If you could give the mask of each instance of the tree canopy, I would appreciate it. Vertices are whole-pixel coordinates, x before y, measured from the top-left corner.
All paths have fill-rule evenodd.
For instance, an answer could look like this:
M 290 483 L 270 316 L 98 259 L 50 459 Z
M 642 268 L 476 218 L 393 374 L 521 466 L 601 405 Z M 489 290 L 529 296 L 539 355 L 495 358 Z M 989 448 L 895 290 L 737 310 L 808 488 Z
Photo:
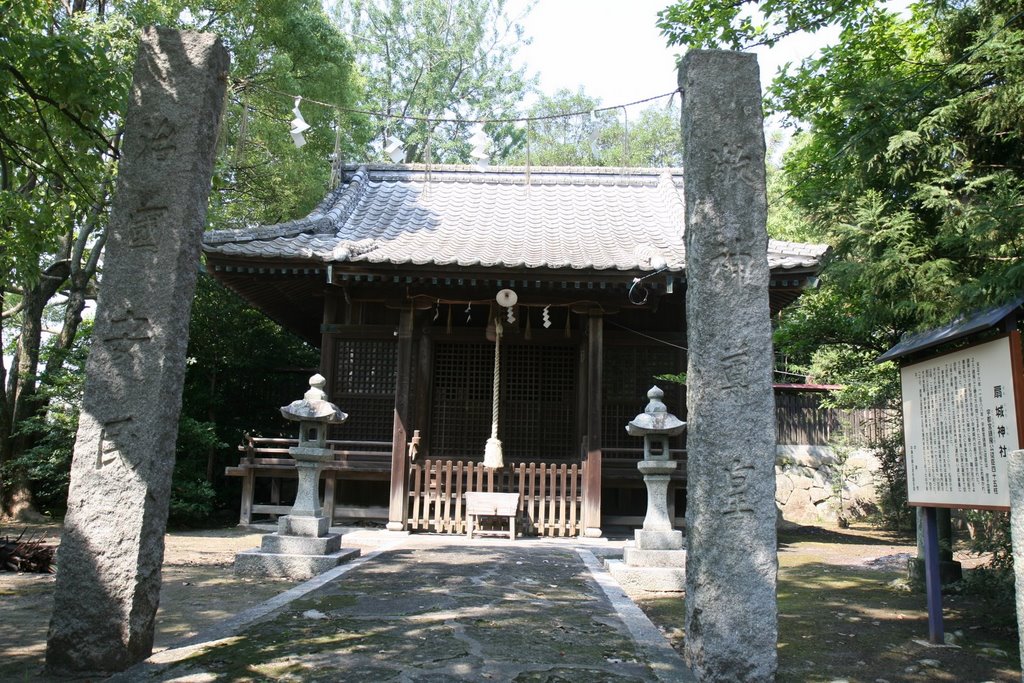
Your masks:
M 494 120 L 516 118 L 519 104 L 536 79 L 528 78 L 523 67 L 513 67 L 513 58 L 523 38 L 523 27 L 506 12 L 506 0 L 344 0 L 336 4 L 335 16 L 351 35 L 355 45 L 363 92 L 361 102 L 367 110 L 389 115 L 372 119 L 372 138 L 377 144 L 377 157 L 387 159 L 381 148 L 394 139 L 404 142 L 406 163 L 426 161 L 428 140 L 430 160 L 436 163 L 469 162 L 469 131 L 472 120 L 487 119 L 486 131 L 493 143 L 491 158 L 500 161 L 522 144 L 522 133 L 511 123 Z
M 72 349 L 88 298 L 95 294 L 139 28 L 151 24 L 218 32 L 232 52 L 231 97 L 215 173 L 210 220 L 231 224 L 273 222 L 309 209 L 322 197 L 330 171 L 330 156 L 336 142 L 334 134 L 311 135 L 308 146 L 296 150 L 286 130 L 293 101 L 284 93 L 301 93 L 338 106 L 349 104 L 352 55 L 346 40 L 314 0 L 276 0 L 258 5 L 234 0 L 213 3 L 178 0 L 115 3 L 28 1 L 5 4 L 0 16 L 0 247 L 2 328 L 13 358 L 0 365 L 0 513 L 18 513 L 31 507 L 23 468 L 13 466 L 33 445 L 37 433 L 21 427 L 46 414 L 50 393 L 38 389 L 57 376 Z M 343 121 L 341 145 L 346 152 L 362 143 L 360 123 Z M 331 130 L 336 123 L 333 110 L 308 111 L 318 130 Z M 44 329 L 51 321 L 54 333 L 41 368 Z
M 783 160 L 784 189 L 777 200 L 788 202 L 805 223 L 807 235 L 832 245 L 834 252 L 816 291 L 806 292 L 795 309 L 784 312 L 775 341 L 795 357 L 804 359 L 817 378 L 847 384 L 843 399 L 858 405 L 898 397 L 897 376 L 891 367 L 874 367 L 873 358 L 896 343 L 903 333 L 946 322 L 959 312 L 1019 295 L 1024 289 L 1024 149 L 1024 2 L 981 0 L 915 2 L 906 16 L 887 10 L 882 1 L 812 4 L 788 0 L 758 3 L 763 23 L 741 19 L 751 4 L 681 2 L 663 12 L 661 26 L 671 41 L 692 46 L 747 47 L 772 41 L 787 31 L 838 22 L 842 29 L 838 42 L 777 77 L 767 95 L 768 108 L 781 114 L 799 134 Z M 703 12 L 713 12 L 711 22 L 695 29 L 692 22 Z

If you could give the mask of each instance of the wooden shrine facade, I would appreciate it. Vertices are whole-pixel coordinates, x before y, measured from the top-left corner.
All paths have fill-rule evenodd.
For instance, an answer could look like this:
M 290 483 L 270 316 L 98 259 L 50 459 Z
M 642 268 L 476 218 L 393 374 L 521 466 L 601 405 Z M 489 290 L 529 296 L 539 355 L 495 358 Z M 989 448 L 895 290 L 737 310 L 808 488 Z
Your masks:
M 551 170 L 495 169 L 484 173 L 458 168 L 358 167 L 308 218 L 250 230 L 209 232 L 204 240 L 208 270 L 219 280 L 321 349 L 321 368 L 331 400 L 350 416 L 331 436 L 343 442 L 390 443 L 390 453 L 378 456 L 373 474 L 365 467 L 347 483 L 344 466 L 337 467 L 338 498 L 355 497 L 387 511 L 390 528 L 465 532 L 464 494 L 469 491 L 519 492 L 522 522 L 528 532 L 551 535 L 600 535 L 604 523 L 642 523 L 645 491 L 636 466 L 643 443 L 625 433 L 625 424 L 646 406 L 646 391 L 656 382 L 665 390 L 667 407 L 685 420 L 684 388 L 655 378 L 685 370 L 685 303 L 681 179 L 677 172 L 633 170 L 629 177 L 602 169 Z M 796 297 L 816 273 L 825 250 L 821 246 L 771 242 L 767 259 L 772 266 L 771 305 L 775 311 Z M 505 467 L 497 471 L 480 468 L 491 427 L 495 387 Z M 495 296 L 508 288 L 519 299 L 510 310 L 497 305 Z M 501 321 L 500 354 L 495 382 L 496 321 Z M 675 494 L 681 516 L 685 486 L 677 485 Z M 678 459 L 686 457 L 681 437 L 673 445 Z

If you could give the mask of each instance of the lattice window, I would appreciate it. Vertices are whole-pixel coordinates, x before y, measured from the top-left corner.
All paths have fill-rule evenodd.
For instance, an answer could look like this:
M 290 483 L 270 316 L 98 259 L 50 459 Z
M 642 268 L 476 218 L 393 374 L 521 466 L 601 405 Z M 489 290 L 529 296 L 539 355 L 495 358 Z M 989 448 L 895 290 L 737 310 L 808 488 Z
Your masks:
M 676 373 L 684 370 L 684 358 L 681 351 L 668 347 L 641 347 L 607 346 L 605 351 L 603 371 L 602 448 L 638 448 L 643 446 L 639 438 L 629 436 L 625 430 L 625 424 L 643 410 L 647 402 L 646 393 L 655 383 L 665 391 L 665 401 L 670 412 L 685 420 L 685 393 L 681 387 L 655 378 L 659 374 Z M 672 447 L 682 447 L 681 437 L 671 443 Z
M 393 340 L 365 340 L 337 339 L 335 343 L 335 370 L 332 386 L 332 401 L 349 414 L 348 420 L 339 427 L 332 428 L 330 437 L 351 440 L 375 440 L 388 441 L 392 438 L 397 369 L 397 342 Z
M 431 406 L 430 448 L 432 457 L 467 457 L 483 451 L 484 444 L 490 433 L 493 360 L 493 346 L 489 344 L 470 344 L 440 343 L 435 346 Z
M 545 459 L 574 457 L 576 445 L 576 348 L 571 346 L 502 345 L 499 433 L 506 459 Z M 431 414 L 431 456 L 437 458 L 460 458 L 481 456 L 491 428 L 493 380 L 493 343 L 467 344 L 438 344 L 435 350 L 433 391 Z
M 530 460 L 560 458 L 572 458 L 578 449 L 576 434 L 576 390 L 577 348 L 572 346 L 503 345 L 501 374 L 503 378 L 499 436 L 503 441 L 503 449 L 507 457 Z

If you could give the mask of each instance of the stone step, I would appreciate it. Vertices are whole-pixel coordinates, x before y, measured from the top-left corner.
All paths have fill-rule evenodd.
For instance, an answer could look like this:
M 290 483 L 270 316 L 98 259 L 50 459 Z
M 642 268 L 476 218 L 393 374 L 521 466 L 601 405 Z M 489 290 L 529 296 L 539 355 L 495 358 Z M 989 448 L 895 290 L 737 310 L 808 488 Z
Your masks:
M 682 593 L 685 589 L 685 569 L 679 568 L 655 567 L 634 567 L 628 566 L 621 560 L 606 560 L 605 565 L 612 577 L 626 590 L 662 593 Z
M 241 552 L 236 555 L 234 566 L 234 573 L 239 576 L 260 577 L 282 577 L 302 580 L 311 578 L 358 557 L 360 553 L 359 548 L 342 548 L 335 552 L 327 555 L 267 553 L 257 549 Z
M 685 569 L 686 559 L 686 550 L 651 550 L 627 546 L 624 550 L 624 561 L 626 565 L 633 567 L 659 567 Z
M 338 551 L 341 546 L 341 535 L 336 533 L 318 537 L 283 535 L 278 533 L 264 535 L 262 539 L 261 550 L 266 553 L 308 555 L 328 555 Z
M 682 532 L 678 530 L 653 530 L 641 529 L 635 531 L 635 543 L 637 548 L 649 550 L 679 550 L 684 548 L 684 540 Z

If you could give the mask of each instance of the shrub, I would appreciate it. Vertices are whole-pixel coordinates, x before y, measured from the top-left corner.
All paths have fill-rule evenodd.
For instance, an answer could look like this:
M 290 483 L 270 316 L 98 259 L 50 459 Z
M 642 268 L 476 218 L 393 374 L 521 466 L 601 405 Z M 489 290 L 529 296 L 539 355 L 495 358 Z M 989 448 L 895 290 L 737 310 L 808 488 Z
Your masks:
M 888 436 L 882 436 L 870 444 L 879 462 L 879 467 L 874 476 L 879 509 L 878 523 L 882 528 L 894 530 L 907 530 L 913 528 L 914 516 L 908 504 L 905 455 L 902 429 L 898 429 Z
M 172 524 L 188 526 L 201 525 L 209 521 L 215 510 L 216 490 L 206 478 L 207 451 L 225 446 L 217 436 L 215 423 L 203 422 L 183 415 L 179 421 L 176 458 L 171 493 L 169 520 Z

